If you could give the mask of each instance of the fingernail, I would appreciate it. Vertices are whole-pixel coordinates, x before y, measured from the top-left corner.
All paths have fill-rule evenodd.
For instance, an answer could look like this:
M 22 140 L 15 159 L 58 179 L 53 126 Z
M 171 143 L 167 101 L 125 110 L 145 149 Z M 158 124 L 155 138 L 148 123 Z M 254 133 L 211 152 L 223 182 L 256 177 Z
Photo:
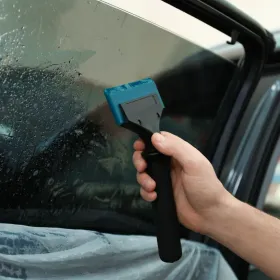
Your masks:
M 158 143 L 159 143 L 159 144 L 163 142 L 165 138 L 162 134 L 158 133 L 157 132 L 154 136 L 154 140 Z

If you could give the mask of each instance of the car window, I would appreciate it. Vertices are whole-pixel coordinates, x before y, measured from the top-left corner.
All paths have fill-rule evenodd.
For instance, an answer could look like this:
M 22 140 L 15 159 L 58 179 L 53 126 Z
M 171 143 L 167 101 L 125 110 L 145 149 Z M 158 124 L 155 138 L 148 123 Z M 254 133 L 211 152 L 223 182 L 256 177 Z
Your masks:
M 68 0 L 26 1 L 4 0 L 0 2 L 0 197 L 1 206 L 0 221 L 5 222 L 62 227 L 89 228 L 113 232 L 153 233 L 153 214 L 150 204 L 140 200 L 139 191 L 131 161 L 132 153 L 132 143 L 136 139 L 135 135 L 116 126 L 103 96 L 103 89 L 151 76 L 156 82 L 166 107 L 165 115 L 161 125 L 163 129 L 178 134 L 202 151 L 209 138 L 229 83 L 236 69 L 236 64 L 200 46 L 155 24 L 98 1 Z

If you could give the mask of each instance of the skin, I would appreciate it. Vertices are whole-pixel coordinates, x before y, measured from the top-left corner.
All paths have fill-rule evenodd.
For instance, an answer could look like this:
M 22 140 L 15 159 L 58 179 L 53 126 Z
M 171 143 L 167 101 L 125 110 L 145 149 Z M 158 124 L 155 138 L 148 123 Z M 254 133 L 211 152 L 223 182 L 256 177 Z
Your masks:
M 172 160 L 172 168 L 171 175 L 178 216 L 181 223 L 186 227 L 202 234 L 207 235 L 227 247 L 248 262 L 256 266 L 266 274 L 273 279 L 280 279 L 279 259 L 280 245 L 280 221 L 238 200 L 227 191 L 217 177 L 211 163 L 196 149 L 188 143 L 176 136 L 166 132 L 156 133 L 152 136 L 152 142 L 157 150 L 166 155 L 171 156 Z M 134 144 L 135 151 L 133 157 L 133 162 L 137 172 L 137 180 L 141 187 L 140 192 L 143 199 L 150 202 L 156 200 L 156 184 L 145 172 L 147 165 L 140 153 L 145 149 L 144 144 L 141 140 L 137 140 Z

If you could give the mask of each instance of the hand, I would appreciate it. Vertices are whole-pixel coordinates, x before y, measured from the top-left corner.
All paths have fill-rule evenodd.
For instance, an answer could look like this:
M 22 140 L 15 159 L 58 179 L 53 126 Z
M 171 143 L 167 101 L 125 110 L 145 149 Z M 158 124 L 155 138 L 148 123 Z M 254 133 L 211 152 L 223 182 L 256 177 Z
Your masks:
M 171 176 L 178 217 L 181 223 L 186 227 L 194 231 L 206 234 L 213 218 L 213 213 L 217 213 L 217 210 L 222 210 L 233 198 L 230 193 L 226 191 L 221 182 L 219 181 L 211 164 L 198 150 L 180 138 L 172 134 L 165 132 L 160 133 L 155 133 L 152 137 L 152 142 L 155 148 L 160 152 L 166 155 L 171 156 L 172 160 Z M 134 144 L 135 151 L 133 157 L 133 163 L 137 170 L 137 180 L 141 187 L 140 192 L 143 199 L 150 202 L 156 200 L 156 183 L 145 171 L 147 165 L 140 153 L 145 149 L 144 144 L 141 140 L 137 140 Z

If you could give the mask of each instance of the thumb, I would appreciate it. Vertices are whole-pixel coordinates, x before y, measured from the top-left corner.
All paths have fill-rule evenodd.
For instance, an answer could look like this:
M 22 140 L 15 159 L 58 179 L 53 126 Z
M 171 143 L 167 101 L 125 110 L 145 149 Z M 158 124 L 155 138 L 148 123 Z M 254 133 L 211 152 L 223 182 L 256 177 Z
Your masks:
M 186 173 L 192 169 L 191 167 L 196 165 L 204 159 L 206 159 L 198 150 L 188 143 L 182 139 L 175 135 L 167 132 L 162 132 L 160 133 L 155 133 L 152 137 L 152 142 L 155 148 L 161 153 L 172 157 L 178 161 Z

